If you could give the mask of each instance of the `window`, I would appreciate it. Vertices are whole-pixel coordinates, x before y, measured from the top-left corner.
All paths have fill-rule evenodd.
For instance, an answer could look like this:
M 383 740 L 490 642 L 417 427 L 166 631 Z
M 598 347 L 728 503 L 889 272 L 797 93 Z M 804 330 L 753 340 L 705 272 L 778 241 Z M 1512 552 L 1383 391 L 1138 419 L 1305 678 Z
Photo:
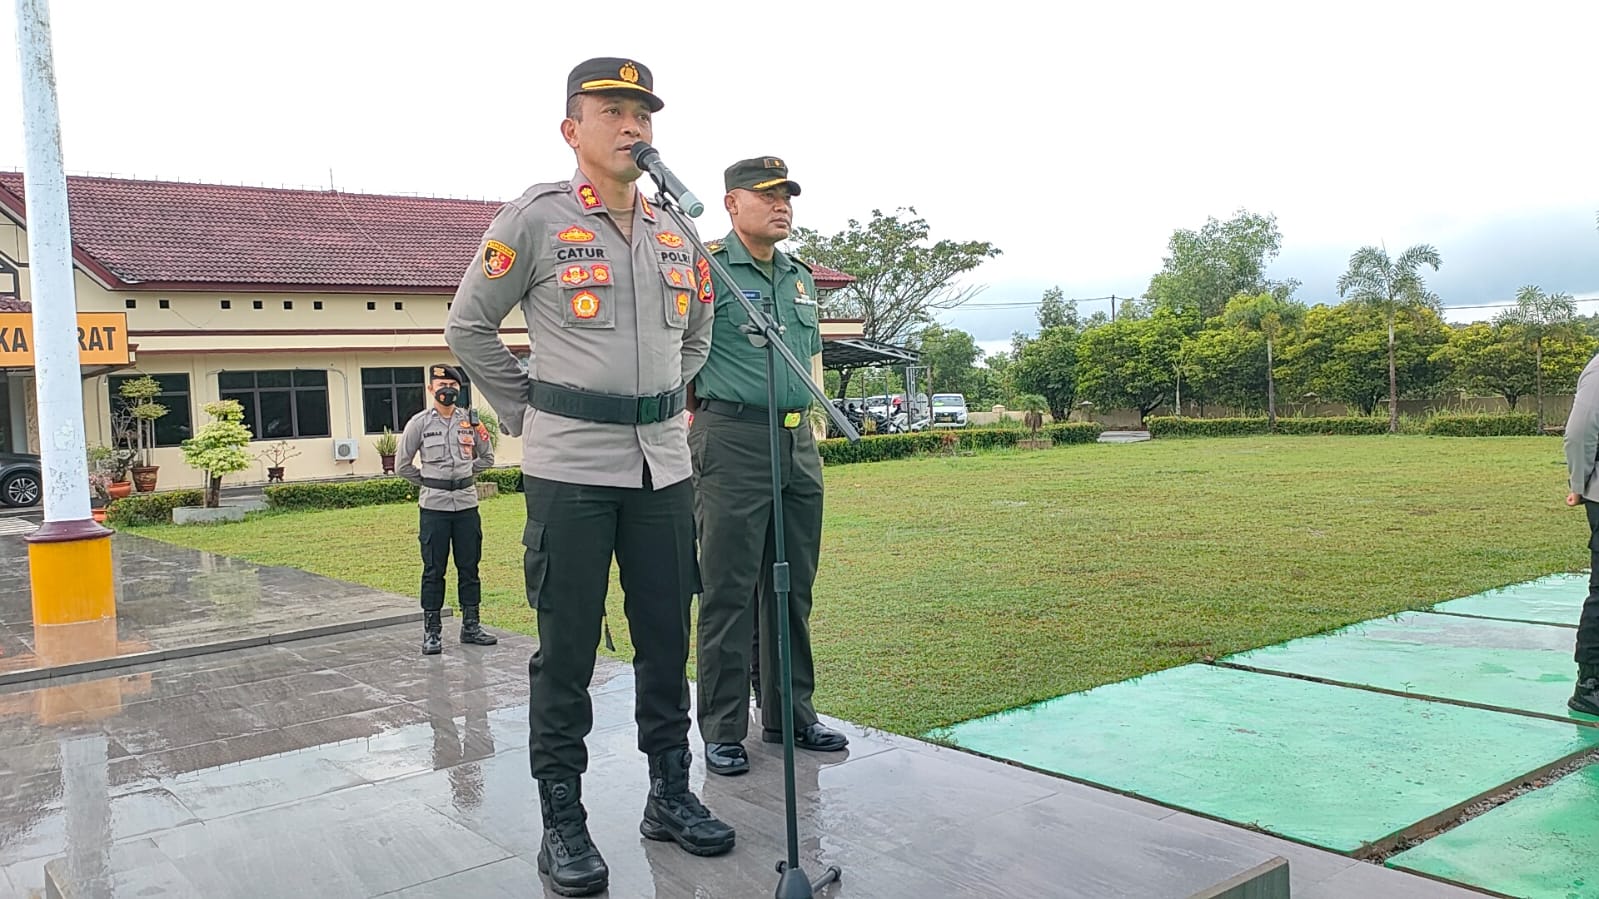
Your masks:
M 161 385 L 162 390 L 153 401 L 167 408 L 167 413 L 155 422 L 155 445 L 159 447 L 172 447 L 193 436 L 189 375 L 184 373 L 149 375 Z M 111 375 L 108 380 L 113 417 L 126 409 L 128 405 L 119 394 L 122 383 L 140 378 L 142 374 Z
M 397 433 L 402 431 L 409 419 L 424 408 L 426 402 L 425 371 L 424 367 L 400 367 L 396 368 L 363 368 L 361 372 L 365 432 L 369 434 L 381 433 L 386 427 Z
M 257 440 L 330 437 L 327 374 L 326 370 L 274 370 L 266 371 L 223 372 L 217 377 L 221 399 L 235 399 L 243 406 L 245 424 Z
M 0 256 L 0 297 L 20 299 L 18 269 L 5 258 Z

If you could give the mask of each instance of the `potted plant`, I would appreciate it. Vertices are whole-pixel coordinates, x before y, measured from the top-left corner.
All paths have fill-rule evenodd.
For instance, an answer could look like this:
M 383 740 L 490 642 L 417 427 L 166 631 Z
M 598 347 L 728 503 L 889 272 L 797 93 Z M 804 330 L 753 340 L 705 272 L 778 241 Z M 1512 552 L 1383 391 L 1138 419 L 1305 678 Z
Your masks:
M 280 441 L 260 453 L 257 457 L 268 463 L 267 469 L 268 481 L 281 483 L 283 481 L 284 463 L 288 459 L 297 456 L 301 453 L 289 445 L 288 441 Z
M 214 419 L 201 427 L 195 435 L 181 443 L 186 463 L 206 473 L 204 509 L 220 508 L 220 488 L 223 475 L 245 470 L 250 467 L 252 458 L 247 449 L 252 437 L 251 433 L 243 424 L 243 409 L 237 400 L 223 400 L 205 404 L 203 410 Z
M 168 413 L 167 407 L 153 401 L 161 392 L 161 384 L 152 377 L 145 376 L 122 383 L 119 392 L 135 421 L 139 463 L 132 468 L 134 482 L 139 492 L 152 492 L 156 487 L 158 467 L 150 463 L 155 444 L 155 422 Z
M 380 457 L 383 474 L 393 474 L 395 470 L 395 456 L 398 446 L 398 438 L 391 429 L 385 427 L 382 434 L 373 442 Z
M 110 490 L 110 481 L 108 475 L 100 471 L 93 471 L 89 476 L 90 494 L 92 518 L 97 522 L 102 522 L 106 521 L 107 507 L 113 500 Z

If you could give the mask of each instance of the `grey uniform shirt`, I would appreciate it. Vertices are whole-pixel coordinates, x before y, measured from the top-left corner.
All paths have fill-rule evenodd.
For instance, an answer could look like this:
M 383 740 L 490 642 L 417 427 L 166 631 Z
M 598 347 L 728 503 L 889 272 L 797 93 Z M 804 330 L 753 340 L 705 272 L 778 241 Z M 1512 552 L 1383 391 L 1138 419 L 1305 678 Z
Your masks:
M 645 425 L 594 422 L 533 410 L 526 402 L 529 378 L 596 393 L 644 397 L 668 392 L 692 381 L 707 357 L 715 311 L 709 265 L 667 215 L 652 208 L 640 191 L 634 214 L 632 241 L 626 240 L 580 171 L 570 181 L 535 185 L 498 211 L 457 291 L 445 325 L 445 340 L 476 388 L 499 413 L 506 433 L 523 438 L 522 472 L 540 478 L 588 485 L 641 487 L 646 463 L 657 489 L 691 477 L 692 468 L 686 441 L 686 415 Z M 498 335 L 502 320 L 519 305 L 528 327 L 530 352 L 526 373 Z
M 1591 486 L 1596 468 L 1596 458 L 1599 454 L 1599 354 L 1586 365 L 1579 377 L 1571 411 L 1564 432 L 1563 440 L 1569 475 L 1569 491 L 1589 499 L 1599 500 L 1599 483 Z
M 462 511 L 479 505 L 474 478 L 476 473 L 491 467 L 494 462 L 492 447 L 470 424 L 468 412 L 456 406 L 447 420 L 432 405 L 410 418 L 404 429 L 397 450 L 397 474 L 420 487 L 419 502 L 421 508 L 440 511 Z M 424 486 L 423 479 L 456 480 L 470 478 L 474 483 L 457 490 L 445 490 Z M 421 462 L 419 467 L 414 461 L 419 455 Z

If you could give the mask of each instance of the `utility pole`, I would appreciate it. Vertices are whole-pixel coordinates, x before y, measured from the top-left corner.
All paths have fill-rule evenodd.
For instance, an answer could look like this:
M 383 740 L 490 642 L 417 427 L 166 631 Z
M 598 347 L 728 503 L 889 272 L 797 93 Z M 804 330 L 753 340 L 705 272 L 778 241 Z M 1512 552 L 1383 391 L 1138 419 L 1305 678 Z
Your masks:
M 84 423 L 84 410 L 65 171 L 63 164 L 47 0 L 15 0 L 25 145 L 24 183 L 37 399 L 43 478 L 44 524 L 28 538 L 34 627 L 115 619 L 115 603 L 110 532 L 91 517 Z

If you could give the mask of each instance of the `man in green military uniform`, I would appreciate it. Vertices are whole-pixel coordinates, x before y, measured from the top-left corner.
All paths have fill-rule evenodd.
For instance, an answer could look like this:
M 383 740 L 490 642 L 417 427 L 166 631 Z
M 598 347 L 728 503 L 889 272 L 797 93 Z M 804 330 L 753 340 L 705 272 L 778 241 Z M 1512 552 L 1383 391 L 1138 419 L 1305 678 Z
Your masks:
M 694 468 L 703 583 L 698 620 L 698 723 L 706 745 L 706 770 L 723 775 L 747 772 L 750 763 L 742 742 L 748 733 L 751 641 L 758 628 L 762 737 L 767 742 L 782 741 L 782 702 L 777 651 L 777 605 L 770 572 L 775 558 L 765 347 L 740 330 L 749 318 L 731 290 L 742 290 L 779 323 L 784 342 L 797 359 L 809 360 L 822 352 L 815 284 L 809 266 L 776 249 L 792 229 L 792 198 L 801 194 L 782 159 L 768 156 L 739 161 L 724 171 L 725 205 L 733 224 L 729 236 L 706 246 L 738 283 L 729 286 L 714 275 L 715 321 L 709 355 L 694 383 L 696 410 L 688 439 Z M 838 752 L 848 744 L 843 735 L 819 723 L 812 704 L 814 677 L 808 622 L 818 558 L 823 505 L 821 461 L 805 411 L 812 400 L 807 386 L 780 362 L 774 369 L 780 418 L 779 447 L 786 557 L 791 571 L 790 616 L 794 729 L 798 748 Z

